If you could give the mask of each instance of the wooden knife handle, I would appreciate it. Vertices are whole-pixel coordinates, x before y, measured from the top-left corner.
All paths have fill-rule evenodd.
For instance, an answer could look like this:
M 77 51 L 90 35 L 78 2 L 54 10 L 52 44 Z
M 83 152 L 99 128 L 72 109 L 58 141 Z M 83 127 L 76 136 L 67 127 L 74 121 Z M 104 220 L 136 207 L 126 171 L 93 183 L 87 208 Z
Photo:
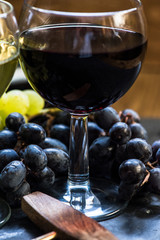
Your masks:
M 94 220 L 86 216 L 82 213 L 54 198 L 43 193 L 39 192 L 35 192 L 30 194 L 23 197 L 22 200 L 22 209 L 31 220 L 39 227 L 46 232 L 56 231 L 58 239 L 67 240 L 67 239 L 90 240 L 117 240 L 117 238 L 110 232 Z

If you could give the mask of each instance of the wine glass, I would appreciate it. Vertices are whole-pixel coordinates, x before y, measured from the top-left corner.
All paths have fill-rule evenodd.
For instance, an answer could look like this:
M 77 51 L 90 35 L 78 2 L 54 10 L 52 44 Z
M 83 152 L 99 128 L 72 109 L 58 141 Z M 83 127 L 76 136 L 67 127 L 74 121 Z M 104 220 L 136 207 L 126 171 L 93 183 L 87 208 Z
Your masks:
M 54 106 L 70 113 L 71 117 L 70 136 L 70 145 L 69 149 L 70 159 L 68 169 L 68 180 L 64 181 L 61 179 L 57 180 L 52 191 L 56 197 L 81 211 L 88 216 L 98 220 L 103 220 L 114 216 L 120 213 L 128 203 L 120 201 L 118 197 L 117 187 L 112 182 L 102 179 L 89 179 L 88 140 L 88 133 L 87 128 L 88 114 L 102 109 L 112 104 L 125 94 L 135 81 L 140 71 L 147 44 L 146 25 L 142 4 L 139 0 L 87 0 L 76 1 L 74 0 L 25 0 L 23 6 L 19 23 L 20 33 L 20 60 L 21 66 L 31 85 L 42 97 Z
M 7 89 L 10 83 L 16 68 L 17 67 L 19 51 L 18 48 L 18 38 L 19 32 L 16 18 L 14 12 L 13 6 L 9 3 L 5 1 L 0 1 L 0 98 L 2 95 Z
M 13 75 L 17 66 L 19 53 L 18 42 L 19 33 L 17 21 L 14 12 L 13 6 L 9 3 L 5 1 L 0 0 L 0 98 L 7 89 L 11 81 Z M 9 218 L 11 213 L 10 208 L 6 202 L 2 199 L 0 199 L 0 228 Z

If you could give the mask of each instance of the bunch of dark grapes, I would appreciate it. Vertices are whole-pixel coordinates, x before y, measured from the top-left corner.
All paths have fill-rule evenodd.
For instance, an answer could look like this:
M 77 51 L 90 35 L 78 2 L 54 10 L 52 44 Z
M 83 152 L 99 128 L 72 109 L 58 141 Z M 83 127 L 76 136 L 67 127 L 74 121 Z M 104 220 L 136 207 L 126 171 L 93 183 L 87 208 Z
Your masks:
M 44 128 L 39 124 L 31 122 L 26 123 L 24 118 L 22 114 L 16 113 L 12 113 L 7 116 L 6 121 L 6 126 L 4 130 L 0 131 L 0 192 L 3 197 L 5 197 L 11 206 L 16 207 L 20 205 L 21 198 L 25 195 L 33 191 L 38 190 L 44 191 L 52 187 L 55 181 L 55 177 L 67 175 L 67 169 L 69 156 L 68 155 L 68 147 L 64 143 L 59 140 L 55 138 L 48 137 Z
M 88 132 L 90 172 L 90 176 L 111 179 L 119 184 L 119 197 L 122 199 L 129 200 L 138 193 L 143 190 L 155 193 L 159 193 L 160 173 L 160 140 L 155 141 L 152 146 L 148 142 L 148 134 L 146 129 L 142 126 L 140 117 L 138 113 L 131 109 L 126 109 L 118 113 L 113 107 L 107 107 L 107 108 L 89 115 Z M 47 115 L 48 119 L 42 120 L 44 116 L 43 114 L 38 115 L 30 120 L 44 126 L 48 134 L 48 136 L 63 142 L 68 148 L 69 138 L 69 114 L 62 111 L 57 111 L 53 116 L 52 112 Z
M 138 113 L 131 109 L 126 109 L 123 111 L 118 113 L 111 107 L 107 107 L 101 111 L 94 113 L 94 120 L 105 132 L 108 139 L 107 141 L 109 144 L 105 143 L 107 137 L 102 137 L 95 140 L 92 144 L 89 149 L 90 157 L 90 165 L 91 173 L 94 177 L 101 172 L 105 177 L 110 178 L 115 181 L 119 184 L 119 198 L 125 200 L 129 200 L 143 189 L 147 192 L 160 193 L 160 187 L 159 189 L 160 181 L 160 140 L 158 140 L 151 145 L 147 142 L 148 138 L 147 130 L 142 126 L 140 117 Z M 97 169 L 100 169 L 99 163 L 101 165 L 102 171 L 100 170 L 97 173 Z
M 53 109 L 49 109 L 31 117 L 27 123 L 22 115 L 18 113 L 12 113 L 7 116 L 6 121 L 6 127 L 0 133 L 0 185 L 1 195 L 7 199 L 11 206 L 19 206 L 21 198 L 25 195 L 33 191 L 39 190 L 44 191 L 54 188 L 54 182 L 57 177 L 67 177 L 67 172 L 69 157 L 68 153 L 70 130 L 70 117 L 68 113 Z M 90 176 L 96 178 L 106 178 L 116 182 L 119 186 L 119 198 L 125 200 L 131 200 L 141 189 L 158 194 L 160 193 L 160 140 L 155 141 L 151 146 L 148 142 L 148 137 L 146 129 L 142 126 L 140 116 L 134 110 L 126 109 L 119 113 L 110 106 L 100 111 L 89 115 L 88 132 L 90 172 Z

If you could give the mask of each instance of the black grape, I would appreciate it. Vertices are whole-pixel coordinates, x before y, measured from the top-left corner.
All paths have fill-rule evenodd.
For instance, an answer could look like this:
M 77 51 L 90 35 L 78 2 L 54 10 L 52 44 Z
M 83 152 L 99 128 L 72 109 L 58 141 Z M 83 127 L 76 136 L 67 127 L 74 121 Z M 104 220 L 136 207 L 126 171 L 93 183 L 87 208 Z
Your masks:
M 47 157 L 45 153 L 42 148 L 37 145 L 31 144 L 27 146 L 24 152 L 24 161 L 25 165 L 33 171 L 38 171 L 44 169 L 47 165 Z
M 17 112 L 12 112 L 14 113 L 9 114 L 5 120 L 7 128 L 16 132 L 18 131 L 21 125 L 25 123 L 25 119 L 24 118 L 22 114 L 21 116 L 21 114 Z
M 120 117 L 121 121 L 126 122 L 128 124 L 134 123 L 135 122 L 139 123 L 141 119 L 140 118 L 139 114 L 135 111 L 132 109 L 126 109 L 124 110 L 120 113 Z
M 55 181 L 55 175 L 54 171 L 50 168 L 49 167 L 45 167 L 44 169 L 36 173 L 36 179 L 37 177 L 36 181 L 38 182 L 38 188 L 43 190 L 43 189 L 45 190 L 46 188 L 46 190 L 52 187 Z
M 137 159 L 129 159 L 123 162 L 122 163 L 119 168 L 119 175 L 122 181 L 131 184 L 135 184 L 139 183 L 143 180 L 147 173 L 146 168 L 142 161 L 141 161 Z
M 8 130 L 3 130 L 1 131 L 0 132 L 0 149 L 3 149 L 14 148 L 17 142 L 17 135 L 14 131 Z
M 66 152 L 68 152 L 68 149 L 66 145 L 57 139 L 52 138 L 48 137 L 46 137 L 40 144 L 39 142 L 39 146 L 44 149 L 49 148 L 57 148 L 62 150 Z
M 148 134 L 145 128 L 139 123 L 132 123 L 134 124 L 130 124 L 129 126 L 131 130 L 132 133 L 131 138 L 141 138 L 147 140 L 148 140 Z
M 110 177 L 111 175 L 111 171 L 113 164 L 113 156 L 115 148 L 115 143 L 114 145 L 110 138 L 111 137 L 105 136 L 104 137 L 100 137 L 95 140 L 94 140 L 89 149 L 89 154 L 90 172 L 91 176 L 96 177 L 94 176 L 105 177 Z
M 154 162 L 156 159 L 156 153 L 157 151 L 160 147 L 160 140 L 157 140 L 153 142 L 152 145 L 152 156 Z
M 0 173 L 4 167 L 9 163 L 12 161 L 16 160 L 20 160 L 20 157 L 15 150 L 11 149 L 2 149 L 4 150 L 0 150 Z
M 119 199 L 125 201 L 123 200 L 127 201 L 131 200 L 135 194 L 136 194 L 138 189 L 139 189 L 139 184 L 131 184 L 121 181 L 121 182 L 118 189 L 119 193 Z
M 30 193 L 31 193 L 31 189 L 29 183 L 25 181 L 24 181 L 19 188 L 15 191 L 11 192 L 7 192 L 6 195 L 7 202 L 9 203 L 11 207 L 18 207 L 20 206 L 22 197 Z
M 89 147 L 95 139 L 101 136 L 104 136 L 105 135 L 105 131 L 94 122 L 88 122 L 88 137 Z
M 64 151 L 60 149 L 52 148 L 46 148 L 48 149 L 44 149 L 44 151 L 47 156 L 48 162 L 48 166 L 55 172 L 56 176 L 63 175 L 67 175 L 68 165 L 69 159 L 69 155 Z
M 39 125 L 35 123 L 24 123 L 26 124 L 22 124 L 19 129 L 19 134 L 21 138 L 25 143 L 30 144 L 37 144 L 41 142 L 45 139 L 46 135 L 46 133 L 44 129 L 44 128 Z
M 52 126 L 50 130 L 50 137 L 53 138 L 57 139 L 63 143 L 68 147 L 69 147 L 69 142 L 70 130 L 69 126 L 62 124 L 56 124 Z
M 6 165 L 3 169 L 0 175 L 0 186 L 4 192 L 13 191 L 17 190 L 20 186 L 24 180 L 26 176 L 26 168 L 24 164 L 20 161 L 13 161 Z
M 152 150 L 151 145 L 147 143 L 148 142 L 143 139 L 139 138 L 136 138 L 129 140 L 126 145 L 126 151 L 129 159 L 130 158 L 134 158 L 139 159 L 145 163 L 150 160 L 150 159 L 152 155 Z
M 117 112 L 114 108 L 110 107 L 107 107 L 103 109 L 103 110 L 95 112 L 94 115 L 94 119 L 97 124 L 103 129 L 107 131 L 111 128 L 114 123 L 115 125 L 115 123 L 120 121 L 120 118 Z
M 151 193 L 152 192 L 158 194 L 160 194 L 160 168 L 155 168 L 150 170 L 150 175 L 149 180 L 147 186 L 147 187 Z
M 111 127 L 109 131 L 109 135 L 112 141 L 113 141 L 118 144 L 124 144 L 129 141 L 129 140 L 131 137 L 131 131 L 129 127 L 126 123 L 122 122 L 118 122 L 116 123 Z

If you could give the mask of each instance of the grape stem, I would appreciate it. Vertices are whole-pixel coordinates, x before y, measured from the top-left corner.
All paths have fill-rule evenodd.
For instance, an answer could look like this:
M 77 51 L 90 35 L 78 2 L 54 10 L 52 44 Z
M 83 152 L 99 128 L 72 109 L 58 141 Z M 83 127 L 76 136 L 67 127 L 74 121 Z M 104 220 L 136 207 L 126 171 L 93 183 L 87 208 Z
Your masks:
M 146 183 L 148 182 L 150 175 L 150 173 L 147 169 L 146 172 L 147 173 L 140 186 L 141 187 Z
M 145 164 L 152 169 L 156 168 L 154 166 L 152 166 L 158 162 L 156 160 L 155 162 L 151 164 L 152 163 L 148 162 Z
M 119 113 L 119 117 L 120 117 L 122 122 L 124 122 L 128 124 L 132 124 L 136 123 L 132 115 L 130 114 L 128 114 L 124 115 L 121 110 Z

